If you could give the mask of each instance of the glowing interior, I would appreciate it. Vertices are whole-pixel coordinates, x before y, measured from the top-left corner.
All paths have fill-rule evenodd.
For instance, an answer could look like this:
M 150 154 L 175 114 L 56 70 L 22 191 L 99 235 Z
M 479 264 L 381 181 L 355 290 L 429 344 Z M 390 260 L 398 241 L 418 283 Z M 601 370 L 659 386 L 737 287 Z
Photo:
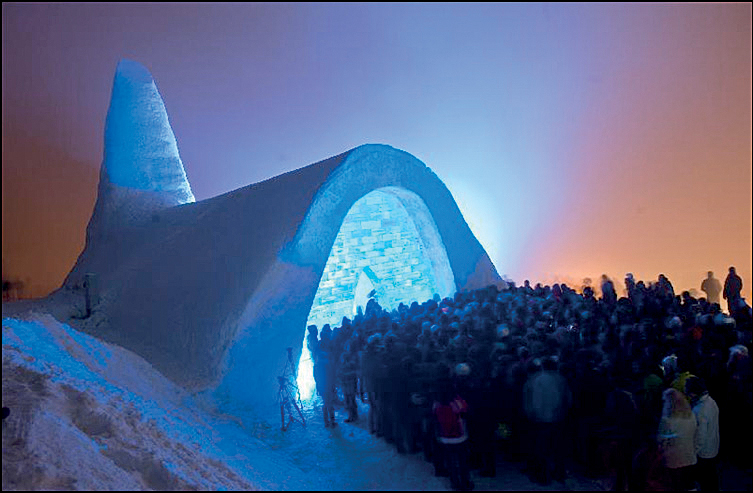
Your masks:
M 404 189 L 389 187 L 372 191 L 354 203 L 342 223 L 325 266 L 306 325 L 316 325 L 320 331 L 325 323 L 334 328 L 340 325 L 345 315 L 352 320 L 359 306 L 364 307 L 371 293 L 383 308 L 390 310 L 398 307 L 399 303 L 423 302 L 437 293 L 442 297 L 451 296 L 455 290 L 454 280 L 445 249 L 428 208 L 418 196 Z M 313 363 L 306 344 L 304 335 L 302 354 L 299 362 L 297 379 L 302 399 L 307 400 L 314 396 Z

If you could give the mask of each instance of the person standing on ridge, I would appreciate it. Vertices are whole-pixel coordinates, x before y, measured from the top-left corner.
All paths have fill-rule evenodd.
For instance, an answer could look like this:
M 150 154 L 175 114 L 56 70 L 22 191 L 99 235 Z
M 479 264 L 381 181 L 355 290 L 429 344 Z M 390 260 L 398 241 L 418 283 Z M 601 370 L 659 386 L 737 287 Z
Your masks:
M 722 290 L 721 284 L 718 279 L 715 278 L 713 271 L 708 271 L 706 280 L 705 278 L 701 285 L 701 290 L 707 295 L 707 299 L 710 304 L 716 303 L 719 304 L 720 300 L 719 296 Z
M 614 286 L 614 284 L 605 273 L 601 277 L 601 283 L 602 299 L 610 308 L 614 308 L 617 302 L 617 295 Z
M 735 266 L 729 267 L 729 272 L 724 285 L 723 296 L 727 301 L 729 314 L 732 315 L 737 305 L 737 302 L 740 298 L 742 287 L 742 280 L 736 273 Z

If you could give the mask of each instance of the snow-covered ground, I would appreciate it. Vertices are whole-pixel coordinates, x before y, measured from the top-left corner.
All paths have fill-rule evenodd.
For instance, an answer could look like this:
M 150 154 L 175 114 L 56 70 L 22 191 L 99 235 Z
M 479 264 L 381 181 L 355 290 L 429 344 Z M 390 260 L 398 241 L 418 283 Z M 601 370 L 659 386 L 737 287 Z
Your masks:
M 310 402 L 306 408 L 307 426 L 294 422 L 285 433 L 280 430 L 278 413 L 262 416 L 249 412 L 230 415 L 218 411 L 210 396 L 193 395 L 172 383 L 137 354 L 76 330 L 29 305 L 15 304 L 3 305 L 3 332 L 2 403 L 12 411 L 2 431 L 2 488 L 6 489 L 146 489 L 159 490 L 182 489 L 223 490 L 271 489 L 282 490 L 448 490 L 449 479 L 433 477 L 431 466 L 418 455 L 398 455 L 393 447 L 369 435 L 364 423 L 365 407 L 360 423 L 345 424 L 338 410 L 339 426 L 333 429 L 324 428 L 318 405 Z M 543 489 L 520 474 L 518 465 L 501 463 L 497 478 L 474 477 L 477 490 Z M 602 487 L 602 483 L 570 478 L 566 484 L 554 483 L 549 489 L 594 490 Z

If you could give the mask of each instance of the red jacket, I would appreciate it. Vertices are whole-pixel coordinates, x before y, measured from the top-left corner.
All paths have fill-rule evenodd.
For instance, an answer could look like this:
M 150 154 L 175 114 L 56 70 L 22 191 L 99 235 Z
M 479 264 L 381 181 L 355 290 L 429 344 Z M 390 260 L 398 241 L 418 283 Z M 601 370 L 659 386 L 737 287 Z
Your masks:
M 433 411 L 437 419 L 439 438 L 442 443 L 461 443 L 467 439 L 467 435 L 464 417 L 462 415 L 468 411 L 468 405 L 461 397 L 457 396 L 448 404 L 441 404 L 436 401 L 433 407 Z

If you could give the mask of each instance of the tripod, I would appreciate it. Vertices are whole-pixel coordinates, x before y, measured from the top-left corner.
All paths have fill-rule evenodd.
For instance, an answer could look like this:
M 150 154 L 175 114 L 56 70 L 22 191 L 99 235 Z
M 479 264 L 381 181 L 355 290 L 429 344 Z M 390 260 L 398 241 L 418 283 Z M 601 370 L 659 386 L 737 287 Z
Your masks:
M 286 364 L 282 375 L 278 377 L 279 388 L 278 395 L 278 400 L 280 405 L 281 419 L 281 430 L 285 432 L 293 421 L 298 421 L 304 426 L 306 425 L 305 418 L 302 412 L 303 407 L 299 390 L 295 378 L 295 364 L 293 363 L 292 348 L 288 346 L 287 351 L 288 355 Z M 286 426 L 286 412 L 289 419 Z M 293 409 L 297 412 L 294 414 Z

